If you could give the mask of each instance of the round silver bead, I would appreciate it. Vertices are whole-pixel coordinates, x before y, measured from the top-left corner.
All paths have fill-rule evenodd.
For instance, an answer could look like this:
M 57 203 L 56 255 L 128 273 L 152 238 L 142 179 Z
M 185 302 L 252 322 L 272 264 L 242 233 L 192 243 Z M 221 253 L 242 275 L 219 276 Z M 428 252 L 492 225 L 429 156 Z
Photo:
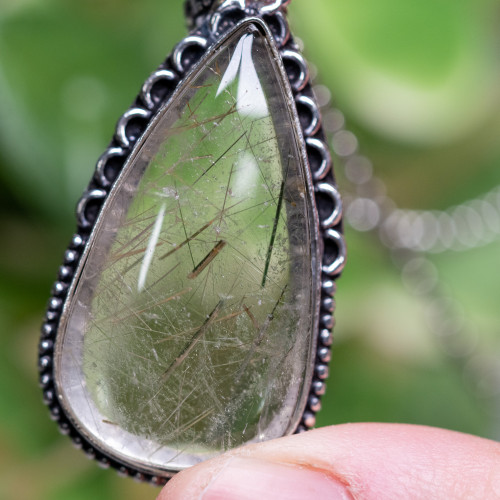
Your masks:
M 322 348 L 318 349 L 318 357 L 322 363 L 328 363 L 331 359 L 331 352 L 329 348 L 325 347 L 320 347 Z
M 328 378 L 329 373 L 328 366 L 323 364 L 320 364 L 316 365 L 315 370 L 317 376 L 320 380 L 324 380 Z
M 317 396 L 321 396 L 325 394 L 326 390 L 326 384 L 323 382 L 319 380 L 315 380 L 312 384 L 312 390 Z
M 327 279 L 322 281 L 322 288 L 325 293 L 331 296 L 333 296 L 336 292 L 337 288 L 336 284 L 333 280 Z
M 303 422 L 306 427 L 310 429 L 314 427 L 316 424 L 316 418 L 313 412 L 305 412 L 303 416 Z
M 322 309 L 330 313 L 333 313 L 335 309 L 335 300 L 331 297 L 324 297 L 322 300 Z
M 330 329 L 322 329 L 319 336 L 321 343 L 325 346 L 331 346 L 331 345 L 333 341 L 333 335 Z
M 68 266 L 63 266 L 65 265 L 61 266 L 60 266 L 58 274 L 58 276 L 61 281 L 65 281 L 71 279 L 72 273 L 72 269 Z
M 67 284 L 60 282 L 55 282 L 52 288 L 52 291 L 53 295 L 59 296 L 64 294 L 67 289 Z
M 62 305 L 62 300 L 59 298 L 52 297 L 49 301 L 49 309 L 54 310 L 59 310 Z
M 66 264 L 73 264 L 78 260 L 79 254 L 74 250 L 67 250 L 64 255 L 64 260 Z
M 50 367 L 52 363 L 51 358 L 50 356 L 42 356 L 39 360 L 39 365 L 41 370 L 44 370 Z
M 321 403 L 320 399 L 316 396 L 315 395 L 311 395 L 308 400 L 308 404 L 310 408 L 313 412 L 317 412 L 321 410 Z
M 50 384 L 52 380 L 51 374 L 45 373 L 40 377 L 40 386 L 43 388 L 48 387 Z
M 333 315 L 329 314 L 323 314 L 321 317 L 321 325 L 330 330 L 333 329 L 335 322 Z
M 53 342 L 50 340 L 43 340 L 42 342 L 41 340 L 39 347 L 40 347 L 40 351 L 44 353 L 52 350 L 53 346 Z
M 75 234 L 72 239 L 71 242 L 70 246 L 74 248 L 79 248 L 83 246 L 85 242 L 83 238 L 78 234 Z
M 55 329 L 53 325 L 49 323 L 44 323 L 42 326 L 42 334 L 45 336 L 51 336 L 55 331 Z

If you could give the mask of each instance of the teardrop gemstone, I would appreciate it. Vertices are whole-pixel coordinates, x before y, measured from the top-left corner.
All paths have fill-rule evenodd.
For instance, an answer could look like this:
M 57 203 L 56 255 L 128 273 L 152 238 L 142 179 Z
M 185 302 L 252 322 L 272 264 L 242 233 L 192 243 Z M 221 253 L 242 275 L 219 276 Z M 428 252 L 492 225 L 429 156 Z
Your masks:
M 130 157 L 107 199 L 91 236 L 61 322 L 56 361 L 57 386 L 63 406 L 80 431 L 98 447 L 128 463 L 146 465 L 153 470 L 179 470 L 243 443 L 265 440 L 293 432 L 303 410 L 310 382 L 315 329 L 317 324 L 318 255 L 315 233 L 315 212 L 309 176 L 299 143 L 296 117 L 290 105 L 290 94 L 268 33 L 253 20 L 242 25 L 214 49 L 203 60 L 162 109 Z

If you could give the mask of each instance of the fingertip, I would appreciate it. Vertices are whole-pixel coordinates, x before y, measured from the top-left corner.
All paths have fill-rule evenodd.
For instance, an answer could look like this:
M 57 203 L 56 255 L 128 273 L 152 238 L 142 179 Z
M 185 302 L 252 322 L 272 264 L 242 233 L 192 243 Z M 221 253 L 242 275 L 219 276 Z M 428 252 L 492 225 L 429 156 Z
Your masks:
M 281 463 L 263 460 L 259 458 L 240 456 L 231 456 L 224 462 L 218 463 L 216 467 L 207 468 L 202 466 L 194 468 L 179 475 L 166 486 L 157 500 L 253 500 L 257 499 L 288 500 L 320 499 L 327 500 L 352 500 L 348 486 L 328 470 L 317 468 L 307 464 Z
M 172 479 L 159 496 L 158 500 L 267 500 L 296 499 L 305 500 L 310 498 L 339 499 L 362 498 L 366 500 L 382 500 L 396 498 L 461 498 L 474 499 L 495 498 L 500 490 L 500 443 L 461 433 L 422 426 L 389 424 L 344 424 L 240 448 L 182 472 Z
M 160 493 L 156 500 L 188 500 L 200 498 L 203 491 L 222 468 L 227 460 L 226 455 L 212 459 L 178 473 L 169 480 Z

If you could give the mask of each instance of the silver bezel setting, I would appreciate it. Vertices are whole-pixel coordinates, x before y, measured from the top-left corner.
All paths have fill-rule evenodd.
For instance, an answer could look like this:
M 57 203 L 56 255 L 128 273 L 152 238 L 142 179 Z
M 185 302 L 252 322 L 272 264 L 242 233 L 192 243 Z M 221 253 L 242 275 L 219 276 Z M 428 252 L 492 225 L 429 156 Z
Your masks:
M 146 81 L 133 104 L 118 121 L 112 142 L 98 160 L 93 178 L 77 205 L 77 232 L 73 237 L 67 250 L 50 298 L 39 346 L 40 383 L 52 417 L 59 425 L 61 432 L 70 436 L 74 444 L 104 467 L 113 467 L 121 474 L 159 485 L 167 481 L 168 477 L 154 473 L 146 468 L 133 467 L 99 449 L 84 436 L 69 417 L 60 399 L 53 371 L 56 337 L 67 299 L 85 257 L 87 243 L 115 181 L 148 127 L 160 109 L 206 53 L 243 20 L 254 18 L 265 25 L 272 35 L 290 85 L 291 94 L 295 103 L 297 121 L 304 138 L 303 154 L 309 165 L 315 197 L 318 220 L 314 231 L 319 237 L 318 245 L 322 256 L 320 285 L 318 291 L 318 331 L 316 340 L 314 365 L 309 369 L 311 381 L 306 406 L 295 432 L 303 432 L 315 426 L 315 415 L 321 408 L 321 397 L 324 393 L 332 340 L 335 282 L 345 264 L 346 250 L 342 232 L 342 203 L 334 180 L 331 157 L 321 125 L 321 115 L 310 84 L 307 64 L 293 40 L 283 11 L 287 2 L 279 1 L 262 5 L 236 0 L 226 0 L 204 17 L 191 22 L 197 27 L 175 47 L 172 53 Z

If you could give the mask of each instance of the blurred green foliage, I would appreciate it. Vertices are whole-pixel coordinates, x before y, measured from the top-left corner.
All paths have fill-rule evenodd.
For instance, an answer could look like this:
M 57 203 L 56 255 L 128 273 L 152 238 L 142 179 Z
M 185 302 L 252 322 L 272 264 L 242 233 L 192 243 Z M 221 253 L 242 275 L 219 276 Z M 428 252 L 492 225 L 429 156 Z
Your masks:
M 73 207 L 93 170 L 96 158 L 108 143 L 116 120 L 133 99 L 142 82 L 185 33 L 180 2 L 115 0 L 66 2 L 59 0 L 0 0 L 0 310 L 0 499 L 19 499 L 154 498 L 156 491 L 99 469 L 59 435 L 42 402 L 37 383 L 36 360 L 38 329 L 52 282 L 66 244 L 74 230 Z M 359 136 L 363 153 L 372 158 L 377 172 L 400 207 L 441 209 L 479 195 L 500 183 L 500 116 L 498 0 L 294 0 L 290 9 L 294 28 L 305 42 L 307 53 L 320 70 L 320 80 L 332 90 L 336 103 L 345 111 L 349 126 Z M 496 438 L 500 437 L 500 390 L 486 392 L 468 382 L 465 363 L 444 353 L 425 323 L 425 302 L 407 292 L 386 251 L 372 234 L 357 234 L 347 228 L 350 261 L 339 286 L 336 336 L 329 388 L 319 419 L 319 425 L 362 420 L 396 421 L 436 425 Z M 483 248 L 459 253 L 450 252 L 433 257 L 452 296 L 459 300 L 475 341 L 468 357 L 499 356 L 498 269 L 498 241 Z

